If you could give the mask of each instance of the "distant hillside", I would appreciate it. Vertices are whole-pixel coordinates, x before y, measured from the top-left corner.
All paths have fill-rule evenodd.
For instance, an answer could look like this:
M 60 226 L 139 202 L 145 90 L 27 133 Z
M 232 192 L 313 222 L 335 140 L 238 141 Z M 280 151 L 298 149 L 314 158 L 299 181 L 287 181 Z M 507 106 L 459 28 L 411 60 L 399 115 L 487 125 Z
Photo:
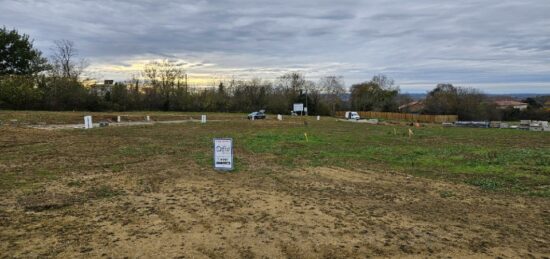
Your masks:
M 495 99 L 513 99 L 522 100 L 530 97 L 532 98 L 544 96 L 548 96 L 550 95 L 546 94 L 526 93 L 518 93 L 514 94 L 487 94 L 490 98 Z M 425 99 L 427 94 L 425 93 L 402 93 L 409 96 L 415 101 Z
M 530 97 L 533 98 L 537 97 L 550 96 L 550 95 L 546 94 L 536 94 L 520 93 L 518 94 L 487 94 L 487 96 L 491 99 L 504 99 L 523 100 Z M 413 101 L 416 101 L 425 99 L 427 94 L 425 93 L 404 93 L 402 94 L 407 95 L 413 99 Z M 343 101 L 349 101 L 351 96 L 349 93 L 345 93 L 347 94 L 341 94 L 340 97 Z

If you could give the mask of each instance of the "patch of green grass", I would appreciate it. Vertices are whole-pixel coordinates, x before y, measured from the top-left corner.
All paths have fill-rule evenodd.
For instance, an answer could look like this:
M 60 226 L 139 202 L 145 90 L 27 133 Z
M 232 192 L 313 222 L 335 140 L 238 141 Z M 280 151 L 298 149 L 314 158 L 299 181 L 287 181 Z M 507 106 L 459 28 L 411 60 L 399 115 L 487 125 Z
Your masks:
M 124 170 L 124 165 L 122 164 L 112 164 L 107 167 L 113 172 L 120 172 Z
M 437 126 L 414 128 L 414 136 L 410 139 L 406 133 L 409 127 L 340 122 L 330 119 L 320 121 L 310 120 L 306 127 L 300 119 L 286 117 L 282 122 L 271 120 L 250 122 L 240 117 L 234 120 L 205 123 L 163 124 L 129 127 L 109 127 L 90 131 L 76 130 L 54 131 L 23 130 L 14 128 L 0 134 L 0 150 L 0 188 L 6 190 L 39 184 L 46 184 L 67 174 L 111 171 L 118 172 L 122 171 L 148 173 L 147 168 L 141 168 L 140 164 L 159 159 L 158 169 L 178 163 L 177 168 L 192 162 L 202 168 L 212 168 L 212 137 L 229 137 L 234 139 L 236 172 L 250 173 L 269 172 L 274 168 L 331 167 L 385 171 L 396 171 L 414 175 L 470 184 L 487 190 L 508 191 L 546 197 L 550 183 L 550 137 L 549 133 L 491 129 L 444 128 Z M 57 116 L 71 118 L 82 114 L 62 113 L 47 113 L 48 120 L 56 120 Z M 227 120 L 237 118 L 236 115 L 228 115 Z M 25 114 L 37 119 L 31 111 Z M 219 118 L 224 119 L 223 114 L 216 114 Z M 161 117 L 163 113 L 152 114 Z M 2 116 L 10 117 L 11 113 Z
M 37 168 L 33 171 L 27 172 L 18 171 L 4 172 L 0 171 L 0 190 L 6 189 L 16 189 L 31 190 L 40 185 L 60 178 L 56 172 L 49 170 L 45 168 Z
M 474 179 L 469 179 L 465 181 L 467 183 L 476 186 L 480 187 L 481 189 L 486 190 L 494 191 L 498 189 L 503 187 L 504 185 L 501 181 L 493 179 L 483 178 L 472 178 Z
M 541 197 L 545 197 L 550 198 L 550 187 L 546 187 L 546 188 L 539 190 L 534 190 L 528 191 L 528 195 L 532 196 Z
M 137 146 L 124 146 L 118 149 L 119 155 L 124 156 L 134 157 L 139 156 L 149 156 L 153 155 L 158 154 L 162 151 L 162 147 L 159 146 L 159 145 L 147 143 L 148 144 L 144 144 Z
M 4 190 L 20 188 L 24 188 L 27 184 L 25 180 L 20 177 L 18 177 L 18 175 L 11 172 L 4 172 L 0 175 L 1 179 L 0 184 L 0 189 Z
M 97 198 L 110 198 L 119 195 L 123 194 L 123 191 L 115 189 L 113 187 L 106 185 L 101 185 L 97 187 L 92 187 L 92 188 L 88 190 L 90 197 Z
M 440 191 L 440 193 L 439 193 L 441 198 L 449 198 L 454 196 L 455 194 L 453 192 L 449 191 Z
M 296 127 L 271 129 L 253 134 L 243 136 L 245 147 L 253 153 L 275 154 L 278 158 L 276 163 L 285 166 L 336 166 L 348 168 L 360 168 L 402 171 L 411 174 L 465 182 L 487 190 L 508 190 L 522 192 L 550 182 L 550 152 L 548 148 L 550 141 L 545 135 L 516 131 L 512 132 L 496 130 L 466 129 L 451 129 L 427 128 L 415 129 L 415 136 L 411 139 L 400 133 L 403 129 L 397 128 L 398 134 L 393 135 L 393 127 L 379 126 L 368 126 L 350 123 L 310 123 L 308 128 Z M 307 130 L 310 137 L 309 143 L 302 139 L 303 133 Z
M 206 152 L 196 152 L 192 154 L 191 154 L 194 160 L 199 166 L 203 167 L 207 167 L 213 165 L 213 157 L 209 156 L 208 155 Z
M 78 180 L 73 180 L 75 181 L 71 181 L 67 183 L 67 186 L 72 187 L 81 187 L 83 186 L 83 182 Z

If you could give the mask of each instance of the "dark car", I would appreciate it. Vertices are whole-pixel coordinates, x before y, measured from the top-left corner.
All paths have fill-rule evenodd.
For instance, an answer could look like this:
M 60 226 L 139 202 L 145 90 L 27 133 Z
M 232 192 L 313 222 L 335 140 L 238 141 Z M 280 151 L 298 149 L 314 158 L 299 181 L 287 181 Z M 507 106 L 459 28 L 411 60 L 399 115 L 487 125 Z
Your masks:
M 248 117 L 249 120 L 266 119 L 266 117 L 264 113 L 262 112 L 253 112 L 249 114 Z

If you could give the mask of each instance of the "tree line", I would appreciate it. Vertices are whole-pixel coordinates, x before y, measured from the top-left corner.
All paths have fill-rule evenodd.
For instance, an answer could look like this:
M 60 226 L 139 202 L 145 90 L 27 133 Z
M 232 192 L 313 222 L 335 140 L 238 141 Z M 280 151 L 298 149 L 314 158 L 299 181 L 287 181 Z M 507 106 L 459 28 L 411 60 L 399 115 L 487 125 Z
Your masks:
M 527 98 L 521 101 L 527 104 L 527 109 L 517 109 L 513 107 L 498 107 L 493 98 L 474 88 L 462 87 L 456 87 L 451 84 L 439 84 L 433 90 L 428 93 L 424 102 L 424 107 L 421 112 L 425 114 L 457 114 L 460 120 L 476 120 L 480 121 L 487 120 L 500 121 L 535 120 L 550 120 L 550 110 L 544 108 L 544 104 L 550 101 L 550 96 L 542 96 L 534 98 Z
M 412 98 L 400 92 L 399 88 L 392 79 L 384 75 L 377 75 L 365 83 L 354 84 L 347 90 L 342 76 L 326 76 L 316 81 L 308 80 L 302 73 L 292 72 L 282 74 L 274 80 L 255 79 L 226 81 L 210 87 L 192 87 L 187 84 L 187 74 L 180 64 L 166 60 L 160 61 L 153 61 L 147 64 L 140 75 L 126 81 L 99 87 L 85 86 L 80 79 L 88 61 L 78 58 L 78 52 L 73 42 L 65 40 L 55 41 L 50 59 L 43 57 L 42 52 L 33 47 L 33 42 L 28 35 L 21 34 L 16 30 L 9 30 L 4 27 L 0 29 L 0 109 L 31 110 L 129 111 L 136 110 L 235 112 L 249 112 L 263 109 L 270 113 L 288 114 L 292 108 L 293 103 L 307 103 L 309 115 L 331 115 L 340 110 L 399 112 L 401 105 L 411 102 Z M 549 114 L 533 103 L 527 111 L 505 110 L 496 108 L 488 97 L 476 89 L 457 87 L 447 84 L 441 84 L 429 92 L 424 103 L 425 107 L 420 112 L 426 114 L 458 114 L 461 120 L 482 120 L 517 119 L 529 117 L 546 118 Z
M 344 92 L 344 84 L 331 77 L 326 77 L 318 83 L 309 82 L 301 73 L 288 73 L 280 76 L 274 82 L 257 78 L 249 80 L 233 80 L 226 82 L 220 82 L 216 87 L 192 87 L 185 84 L 185 72 L 177 66 L 167 61 L 150 62 L 144 69 L 144 77 L 140 79 L 135 78 L 126 82 L 115 83 L 108 92 L 101 96 L 91 91 L 88 97 L 95 100 L 93 109 L 125 111 L 132 110 L 185 111 L 228 112 L 249 112 L 263 109 L 271 113 L 288 114 L 295 102 L 308 103 L 309 113 L 328 115 L 343 108 L 343 102 L 337 95 Z

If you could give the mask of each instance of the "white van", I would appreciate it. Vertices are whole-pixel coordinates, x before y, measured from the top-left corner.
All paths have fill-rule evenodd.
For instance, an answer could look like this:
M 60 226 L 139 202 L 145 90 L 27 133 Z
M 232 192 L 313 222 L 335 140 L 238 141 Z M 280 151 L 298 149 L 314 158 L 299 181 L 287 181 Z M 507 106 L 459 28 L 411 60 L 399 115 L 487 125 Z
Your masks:
M 357 112 L 349 111 L 345 113 L 345 117 L 346 119 L 350 119 L 359 120 L 360 118 L 359 114 Z

